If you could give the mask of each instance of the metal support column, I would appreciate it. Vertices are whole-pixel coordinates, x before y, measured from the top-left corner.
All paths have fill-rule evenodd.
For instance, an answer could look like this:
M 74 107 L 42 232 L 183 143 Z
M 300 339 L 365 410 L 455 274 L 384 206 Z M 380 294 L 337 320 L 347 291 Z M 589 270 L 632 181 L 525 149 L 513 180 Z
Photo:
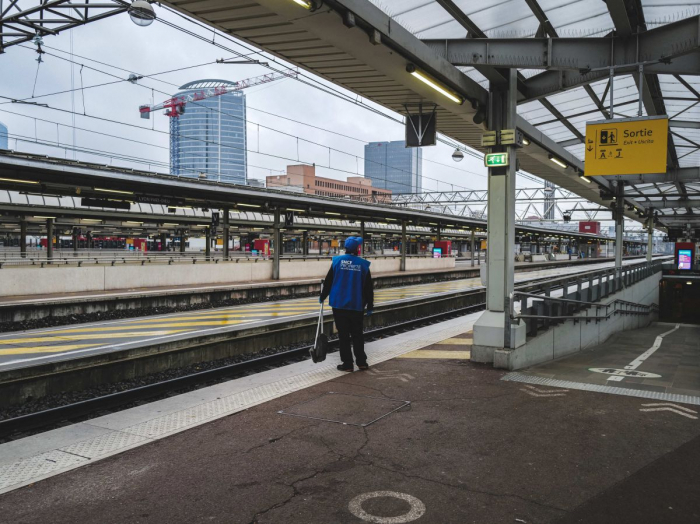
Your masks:
M 211 241 L 212 239 L 211 230 L 210 226 L 205 229 L 205 256 L 207 261 L 209 261 L 211 257 Z
M 187 230 L 183 229 L 180 232 L 180 253 L 185 253 L 186 245 L 186 231 Z
M 471 252 L 471 266 L 474 267 L 475 263 L 474 256 L 475 258 L 475 234 L 473 230 L 471 233 L 471 240 L 470 238 L 471 245 L 470 250 L 471 248 L 470 254 Z
M 79 236 L 76 228 L 74 228 L 72 234 L 73 250 L 75 254 L 78 250 Z
M 647 249 L 646 258 L 647 262 L 651 262 L 653 253 L 653 242 L 654 220 L 653 215 L 651 210 L 649 210 L 650 215 L 648 219 L 648 234 Z
M 274 220 L 273 229 L 274 227 L 273 238 L 274 249 L 273 256 L 273 263 L 272 280 L 279 280 L 280 276 L 280 258 L 282 250 L 282 238 L 280 226 L 280 212 L 279 208 L 275 208 L 274 213 Z
M 20 222 L 20 254 L 21 258 L 25 258 L 27 253 L 27 222 L 25 217 L 21 217 Z
M 436 237 L 438 242 L 442 240 L 442 234 L 441 229 L 438 225 L 437 229 L 437 233 Z
M 362 254 L 366 256 L 367 255 L 369 254 L 369 250 L 366 245 L 365 242 L 366 235 L 365 226 L 365 222 L 364 220 L 360 222 L 360 235 L 362 239 L 362 246 L 361 250 Z
M 618 182 L 617 185 L 616 190 L 615 225 L 616 238 L 615 245 L 615 267 L 617 276 L 621 275 L 623 255 L 623 251 L 624 219 L 624 182 Z
M 304 256 L 308 256 L 309 254 L 308 236 L 308 232 L 303 230 L 302 235 L 302 253 Z
M 223 254 L 225 260 L 229 257 L 229 237 L 230 233 L 229 210 L 227 207 L 222 210 L 223 218 Z
M 92 233 L 91 231 L 87 231 L 86 234 L 86 245 L 87 249 L 92 249 L 93 246 Z
M 167 251 L 167 239 L 168 235 L 165 233 L 161 233 L 161 251 Z
M 49 218 L 46 222 L 47 234 L 47 259 L 53 259 L 53 253 L 54 231 L 54 219 Z
M 407 240 L 406 229 L 407 227 L 406 220 L 402 220 L 401 240 L 400 255 L 401 259 L 400 260 L 400 271 L 406 271 L 406 254 Z
M 490 153 L 508 153 L 508 166 L 489 168 L 488 189 L 488 242 L 485 279 L 486 283 L 486 310 L 475 323 L 472 359 L 479 362 L 494 362 L 496 350 L 513 349 L 525 344 L 525 325 L 521 322 L 514 324 L 511 319 L 511 296 L 514 290 L 515 207 L 515 192 L 517 162 L 515 145 L 501 145 L 490 148 Z M 499 135 L 502 129 L 516 129 L 517 115 L 517 70 L 511 69 L 508 74 L 508 85 L 491 83 L 489 94 L 489 129 Z M 504 361 L 498 365 L 508 365 Z

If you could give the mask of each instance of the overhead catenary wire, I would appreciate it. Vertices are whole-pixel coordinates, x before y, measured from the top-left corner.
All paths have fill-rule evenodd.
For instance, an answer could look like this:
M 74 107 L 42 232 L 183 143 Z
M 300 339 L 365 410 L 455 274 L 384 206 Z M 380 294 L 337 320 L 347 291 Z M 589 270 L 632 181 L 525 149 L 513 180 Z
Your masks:
M 365 160 L 364 157 L 317 142 L 267 126 L 247 120 L 241 117 L 219 110 L 201 105 L 196 102 L 191 103 L 212 111 L 221 113 L 234 118 L 262 127 L 289 137 L 298 140 L 300 139 L 305 142 L 316 146 L 329 149 L 341 154 Z M 102 119 L 109 122 L 116 123 L 150 131 L 155 131 L 155 129 L 149 129 L 144 127 L 86 114 L 81 115 L 92 118 Z M 269 156 L 295 162 L 300 160 L 267 153 L 257 152 L 252 150 L 241 148 L 233 148 L 244 150 L 248 152 Z M 106 72 L 96 68 L 79 64 L 97 72 L 123 80 L 112 73 Z M 317 167 L 323 167 L 335 171 L 356 175 L 356 173 L 346 170 L 320 165 Z M 71 60 L 48 52 L 44 53 L 64 61 L 71 62 Z M 53 107 L 44 107 L 47 109 L 51 109 L 73 114 L 74 112 Z M 444 183 L 444 181 L 430 177 L 422 177 L 426 179 Z M 386 167 L 392 167 L 382 163 L 369 160 L 368 161 Z M 177 134 L 185 139 L 199 140 L 194 137 L 189 137 Z M 171 96 L 166 91 L 154 90 L 164 95 Z M 412 172 L 397 168 L 391 168 L 397 171 L 410 173 Z M 221 145 L 219 142 L 208 140 L 207 143 Z M 155 90 L 144 85 L 135 84 L 142 88 Z M 10 100 L 15 100 L 10 97 L 0 95 L 0 98 L 4 98 Z M 410 184 L 396 182 L 402 185 L 412 187 Z M 156 132 L 170 134 L 162 131 L 161 130 Z M 465 189 L 470 189 L 463 186 L 459 186 Z

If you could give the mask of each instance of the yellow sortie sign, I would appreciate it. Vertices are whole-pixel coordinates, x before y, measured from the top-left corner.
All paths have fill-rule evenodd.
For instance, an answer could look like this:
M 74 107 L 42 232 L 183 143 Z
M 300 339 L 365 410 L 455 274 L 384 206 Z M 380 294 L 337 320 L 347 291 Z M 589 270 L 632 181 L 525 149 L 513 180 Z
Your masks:
M 668 117 L 645 117 L 628 119 L 610 120 L 588 123 L 586 127 L 585 154 L 585 176 L 608 175 L 626 175 L 635 174 L 666 173 L 668 126 Z

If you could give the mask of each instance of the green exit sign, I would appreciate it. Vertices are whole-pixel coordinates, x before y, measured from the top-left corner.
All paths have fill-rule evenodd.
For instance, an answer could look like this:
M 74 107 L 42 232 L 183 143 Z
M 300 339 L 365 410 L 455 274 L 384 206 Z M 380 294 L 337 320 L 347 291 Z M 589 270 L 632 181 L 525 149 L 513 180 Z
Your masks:
M 484 160 L 484 165 L 487 167 L 501 167 L 509 165 L 509 153 L 491 153 L 485 155 Z

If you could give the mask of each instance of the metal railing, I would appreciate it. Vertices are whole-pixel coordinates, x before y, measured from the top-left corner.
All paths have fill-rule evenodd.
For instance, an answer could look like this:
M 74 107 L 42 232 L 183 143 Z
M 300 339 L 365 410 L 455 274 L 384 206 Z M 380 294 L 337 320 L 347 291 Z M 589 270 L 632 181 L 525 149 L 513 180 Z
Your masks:
M 601 270 L 559 279 L 549 283 L 545 282 L 541 283 L 541 293 L 515 291 L 510 298 L 510 316 L 513 321 L 521 319 L 526 323 L 528 336 L 535 336 L 540 329 L 547 329 L 568 320 L 588 322 L 605 320 L 614 315 L 647 315 L 658 311 L 658 304 L 645 305 L 619 299 L 603 304 L 603 299 L 651 276 L 661 271 L 664 260 L 655 260 L 648 263 Z M 561 296 L 556 297 L 550 296 L 554 283 L 561 291 Z M 578 314 L 585 310 L 585 315 Z
M 266 255 L 259 255 L 255 256 L 248 253 L 231 254 L 226 257 L 220 253 L 213 253 L 209 256 L 203 253 L 157 252 L 134 255 L 126 251 L 118 253 L 110 253 L 105 256 L 101 253 L 95 256 L 84 255 L 70 256 L 55 255 L 51 258 L 29 254 L 25 257 L 0 258 L 0 269 L 10 267 L 57 267 L 68 266 L 81 267 L 89 265 L 107 265 L 136 264 L 140 265 L 153 264 L 186 264 L 232 262 L 236 263 L 243 262 L 255 263 L 270 260 L 272 256 Z M 334 255 L 302 255 L 287 255 L 279 257 L 281 262 L 298 260 L 312 261 L 331 260 Z M 371 260 L 386 259 L 398 259 L 399 255 L 391 254 L 389 255 L 370 255 L 366 257 Z M 406 255 L 406 258 L 430 258 L 430 255 Z

